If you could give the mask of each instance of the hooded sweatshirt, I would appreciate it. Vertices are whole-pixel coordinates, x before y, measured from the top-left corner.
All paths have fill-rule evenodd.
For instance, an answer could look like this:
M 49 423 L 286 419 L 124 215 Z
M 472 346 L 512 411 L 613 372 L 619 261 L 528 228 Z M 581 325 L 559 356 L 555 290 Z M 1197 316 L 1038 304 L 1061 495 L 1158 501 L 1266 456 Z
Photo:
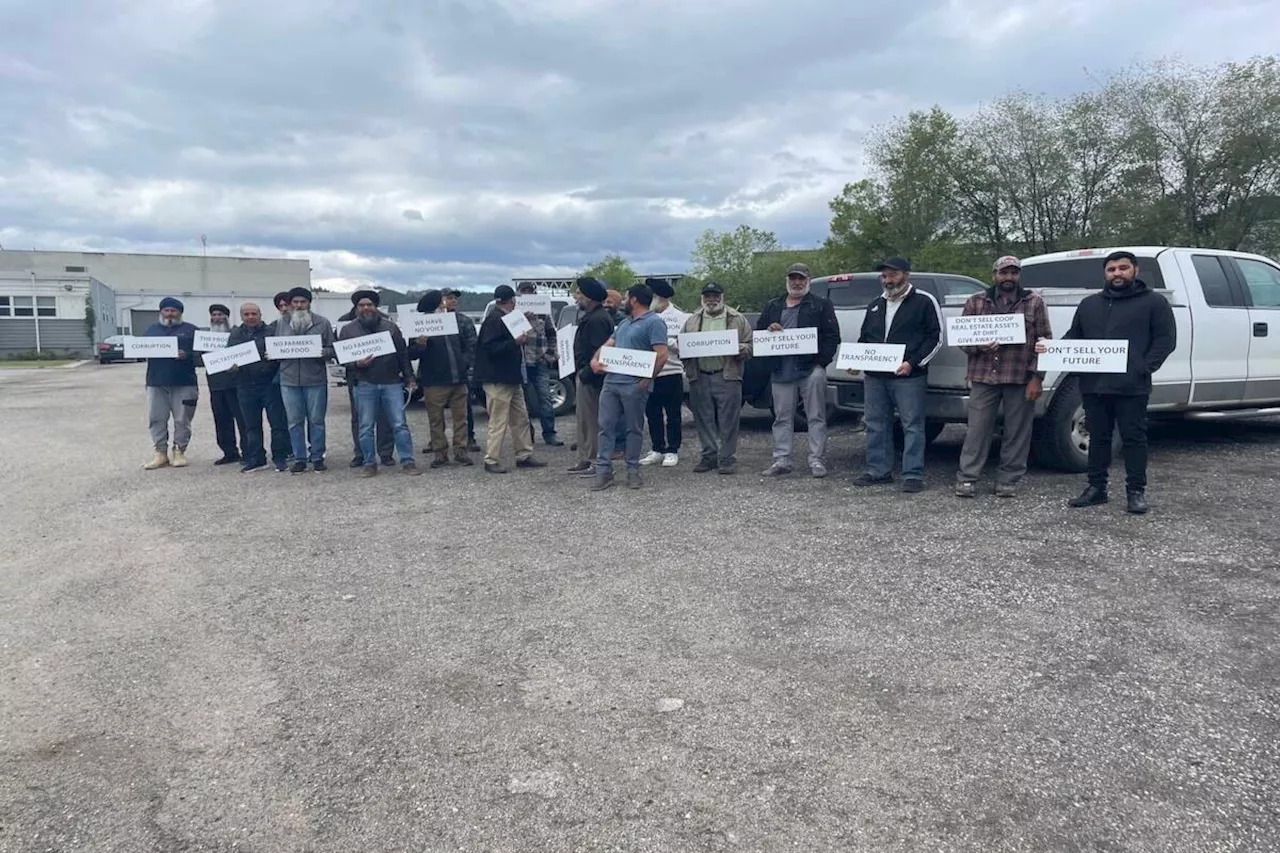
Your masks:
M 1108 394 L 1134 396 L 1151 394 L 1152 374 L 1158 370 L 1176 347 L 1177 329 L 1172 307 L 1164 296 L 1151 290 L 1142 280 L 1136 279 L 1129 287 L 1118 289 L 1108 284 L 1101 292 L 1086 297 L 1077 308 L 1072 324 L 1063 339 L 1126 339 L 1129 343 L 1127 371 L 1123 374 L 1084 373 L 1079 375 L 1080 391 L 1086 394 Z

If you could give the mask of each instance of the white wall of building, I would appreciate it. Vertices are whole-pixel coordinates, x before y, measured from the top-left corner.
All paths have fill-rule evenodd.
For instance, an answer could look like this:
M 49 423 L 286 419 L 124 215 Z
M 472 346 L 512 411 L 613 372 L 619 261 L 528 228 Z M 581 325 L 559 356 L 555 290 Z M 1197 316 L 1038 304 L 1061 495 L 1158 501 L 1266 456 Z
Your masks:
M 48 316 L 47 311 L 41 314 L 42 319 L 84 319 L 85 301 L 90 292 L 91 282 L 89 276 L 66 276 L 54 278 L 44 278 L 0 272 L 0 322 L 16 319 L 25 319 L 30 323 L 30 318 L 16 318 L 12 310 L 4 311 L 6 307 L 12 309 L 15 297 L 40 297 L 40 303 L 48 307 L 48 300 L 53 300 L 54 316 Z
M 206 293 L 188 296 L 174 294 L 184 305 L 184 320 L 198 326 L 205 326 L 208 322 L 210 305 L 221 304 L 231 309 L 231 325 L 239 325 L 241 305 L 250 302 L 258 305 L 266 322 L 272 322 L 279 316 L 271 302 L 275 290 L 259 298 L 229 293 Z M 140 321 L 145 317 L 150 323 L 158 313 L 160 300 L 164 295 L 116 292 L 117 325 L 128 334 L 133 324 L 136 310 Z M 351 309 L 350 297 L 342 294 L 315 294 L 312 305 L 312 310 L 336 324 L 337 318 Z
M 93 276 L 118 292 L 144 292 L 178 296 L 208 292 L 246 294 L 258 297 L 299 286 L 310 286 L 309 260 L 203 256 L 78 252 L 0 250 L 0 275 L 36 273 L 37 278 L 56 278 L 62 276 Z

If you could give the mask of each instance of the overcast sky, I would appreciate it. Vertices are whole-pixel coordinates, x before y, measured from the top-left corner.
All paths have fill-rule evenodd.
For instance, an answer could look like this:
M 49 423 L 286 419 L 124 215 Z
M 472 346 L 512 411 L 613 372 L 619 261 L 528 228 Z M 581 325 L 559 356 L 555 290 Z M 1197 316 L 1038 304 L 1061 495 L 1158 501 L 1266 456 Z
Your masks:
M 786 0 L 57 0 L 0 0 L 0 243 L 3 247 L 199 253 L 199 234 L 207 234 L 210 253 L 310 257 L 316 283 L 347 289 L 365 281 L 398 288 L 451 284 L 488 288 L 513 275 L 569 274 L 609 252 L 622 253 L 640 273 L 683 272 L 697 234 L 745 222 L 774 230 L 790 246 L 816 246 L 827 234 L 829 199 L 864 172 L 860 145 L 867 130 L 897 115 L 937 103 L 960 114 L 1015 87 L 1054 95 L 1090 88 L 1093 78 L 1136 60 L 1177 54 L 1190 63 L 1216 63 L 1274 51 L 1280 0 L 1163 0 Z

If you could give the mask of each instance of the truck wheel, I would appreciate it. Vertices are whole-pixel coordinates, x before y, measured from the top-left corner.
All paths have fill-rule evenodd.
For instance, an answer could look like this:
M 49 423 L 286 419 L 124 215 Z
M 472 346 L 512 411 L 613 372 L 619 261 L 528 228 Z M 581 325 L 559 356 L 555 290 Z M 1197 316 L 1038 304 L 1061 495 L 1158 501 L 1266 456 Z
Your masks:
M 1087 472 L 1089 446 L 1092 439 L 1085 417 L 1078 381 L 1075 377 L 1067 377 L 1055 393 L 1044 416 L 1036 421 L 1033 431 L 1032 454 L 1036 463 L 1042 467 L 1074 473 Z M 1113 452 L 1119 449 L 1119 434 L 1112 434 Z
M 576 394 L 576 386 L 570 381 L 552 377 L 549 382 L 551 398 L 554 413 L 557 417 L 567 414 L 574 409 Z

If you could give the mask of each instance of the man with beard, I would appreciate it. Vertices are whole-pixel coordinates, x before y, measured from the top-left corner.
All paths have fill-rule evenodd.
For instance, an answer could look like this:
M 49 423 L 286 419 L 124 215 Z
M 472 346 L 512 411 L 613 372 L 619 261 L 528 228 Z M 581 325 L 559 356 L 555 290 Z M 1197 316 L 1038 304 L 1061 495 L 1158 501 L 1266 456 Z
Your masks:
M 475 363 L 475 380 L 483 384 L 489 416 L 484 463 L 485 472 L 502 475 L 508 471 L 501 464 L 501 453 L 507 434 L 511 434 L 517 468 L 540 468 L 547 464 L 534 458 L 529 420 L 522 389 L 524 382 L 523 346 L 527 334 L 513 338 L 502 318 L 515 310 L 515 292 L 509 285 L 499 285 L 494 292 L 495 307 L 484 320 L 479 331 Z
M 896 255 L 876 265 L 884 292 L 867 307 L 859 339 L 860 343 L 904 344 L 904 360 L 893 372 L 864 372 L 866 440 L 866 472 L 854 480 L 854 486 L 864 487 L 893 482 L 893 415 L 896 407 L 904 436 L 902 460 L 902 491 L 909 494 L 921 492 L 924 487 L 925 421 L 928 365 L 941 348 L 942 316 L 936 299 L 910 284 L 910 262 Z
M 599 406 L 598 453 L 592 491 L 600 491 L 613 486 L 612 461 L 620 423 L 626 426 L 625 458 L 627 469 L 627 487 L 633 489 L 641 489 L 640 454 L 643 442 L 644 414 L 653 377 L 643 378 L 620 373 L 608 372 L 597 351 L 591 361 L 591 370 L 604 376 Z M 629 289 L 625 310 L 628 316 L 617 328 L 604 346 L 655 352 L 654 375 L 659 374 L 667 358 L 667 324 L 650 311 L 653 297 L 652 291 L 643 284 Z
M 415 463 L 412 438 L 404 414 L 404 395 L 413 391 L 415 383 L 406 343 L 398 327 L 378 311 L 379 295 L 370 289 L 352 293 L 351 299 L 357 310 L 357 318 L 342 329 L 339 340 L 350 340 L 383 332 L 389 333 L 396 350 L 394 354 L 365 357 L 354 362 L 356 404 L 359 411 L 360 441 L 364 456 L 363 477 L 372 477 L 378 474 L 378 458 L 375 443 L 375 426 L 379 415 L 385 415 L 391 427 L 402 473 L 413 475 L 421 474 Z
M 476 442 L 474 415 L 470 397 L 474 383 L 473 377 L 475 354 L 475 344 L 478 334 L 474 321 L 467 315 L 458 311 L 460 291 L 456 289 L 448 289 L 443 292 L 443 303 L 446 311 L 456 314 L 460 335 L 464 335 L 472 341 L 472 346 L 468 353 L 468 373 L 466 382 L 468 394 L 465 410 L 467 426 L 467 449 L 469 453 L 479 452 L 483 449 Z M 468 330 L 463 332 L 464 326 Z
M 206 376 L 210 399 L 210 407 L 214 418 L 217 443 L 223 455 L 212 464 L 219 466 L 240 461 L 246 436 L 245 425 L 237 399 L 235 374 L 229 370 Z M 214 304 L 209 307 L 210 318 L 209 331 L 229 333 L 232 329 L 229 323 L 230 309 L 223 304 Z M 237 430 L 241 438 L 237 446 Z
M 668 357 L 652 386 L 646 405 L 646 413 L 651 443 L 651 452 L 639 460 L 642 467 L 661 462 L 662 467 L 676 467 L 679 461 L 678 453 L 682 443 L 682 409 L 684 393 L 684 367 L 675 349 L 676 337 L 671 330 L 681 328 L 688 316 L 670 302 L 675 290 L 667 280 L 658 278 L 646 278 L 646 284 L 653 293 L 652 312 L 666 323 L 668 330 Z
M 418 385 L 423 389 L 423 401 L 427 411 L 431 439 L 429 451 L 433 454 L 432 469 L 448 465 L 450 444 L 445 429 L 445 410 L 449 409 L 452 422 L 452 445 L 454 462 L 466 466 L 475 464 L 468 454 L 465 432 L 466 411 L 469 407 L 469 393 L 467 381 L 475 348 L 475 330 L 473 325 L 459 323 L 458 334 L 416 338 L 409 348 L 409 358 L 418 360 Z M 417 311 L 424 314 L 444 313 L 443 294 L 437 290 L 429 290 L 418 302 Z
M 255 342 L 261 361 L 252 364 L 232 367 L 227 373 L 232 376 L 245 430 L 242 445 L 243 458 L 241 472 L 246 473 L 265 470 L 267 462 L 263 433 L 263 414 L 265 410 L 270 430 L 271 459 L 278 471 L 286 470 L 286 460 L 290 451 L 290 442 L 286 415 L 276 382 L 280 362 L 267 360 L 265 339 L 273 332 L 271 325 L 263 323 L 259 306 L 253 303 L 245 303 L 240 307 L 241 324 L 231 331 L 227 346 Z
M 1003 345 L 993 342 L 984 345 L 961 347 L 968 357 L 967 379 L 970 386 L 967 430 L 960 458 L 956 489 L 957 497 L 974 497 L 978 480 L 986 463 L 998 415 L 1002 408 L 1004 425 L 995 493 L 998 497 L 1015 497 L 1017 484 L 1025 474 L 1031 441 L 1036 401 L 1041 395 L 1043 374 L 1037 371 L 1035 341 L 1053 337 L 1046 306 L 1040 296 L 1020 286 L 1020 260 L 1013 256 L 1003 256 L 994 263 L 994 287 L 969 297 L 964 306 L 962 316 L 1013 314 L 1023 315 L 1026 329 L 1026 343 Z
M 689 358 L 684 358 L 684 370 L 690 384 L 690 400 L 701 445 L 701 458 L 693 472 L 703 473 L 718 469 L 720 474 L 730 475 L 736 471 L 736 455 L 741 417 L 743 366 L 751 351 L 752 331 L 750 324 L 741 313 L 725 304 L 723 287 L 712 280 L 702 288 L 702 307 L 686 321 L 683 332 L 735 332 L 739 342 L 738 355 Z
M 276 337 L 319 336 L 323 353 L 320 357 L 283 359 L 280 363 L 280 379 L 282 396 L 288 418 L 294 461 L 291 472 L 297 474 L 306 473 L 308 459 L 316 472 L 325 472 L 325 418 L 327 410 L 328 388 L 327 362 L 333 358 L 333 330 L 329 320 L 311 311 L 312 293 L 307 288 L 297 287 L 290 291 L 290 313 L 276 322 Z
M 607 297 L 607 289 L 601 281 L 591 276 L 578 279 L 579 303 L 579 316 L 573 344 L 574 363 L 578 368 L 576 375 L 577 389 L 575 408 L 578 462 L 567 471 L 586 477 L 594 477 L 599 443 L 599 403 L 604 377 L 591 369 L 591 361 L 595 354 L 613 335 L 615 326 L 611 314 L 604 304 Z
M 1147 482 L 1147 437 L 1146 414 L 1154 374 L 1176 348 L 1177 327 L 1172 308 L 1164 296 L 1151 290 L 1139 277 L 1137 257 L 1128 251 L 1115 251 L 1104 260 L 1105 288 L 1081 301 L 1064 339 L 1124 339 L 1128 341 L 1127 371 L 1122 374 L 1083 373 L 1078 376 L 1090 438 L 1088 457 L 1088 484 L 1085 490 L 1068 505 L 1078 508 L 1108 503 L 1107 489 L 1112 455 L 1112 431 L 1119 429 L 1126 472 L 1127 513 L 1144 514 L 1149 508 L 1145 493 Z M 1036 353 L 1044 352 L 1044 344 L 1037 341 Z
M 565 444 L 556 436 L 556 420 L 551 396 L 549 370 L 555 366 L 556 329 L 550 318 L 526 312 L 527 317 L 534 330 L 525 341 L 523 348 L 526 379 L 524 390 L 526 405 L 531 419 L 536 418 L 540 421 L 545 445 L 556 447 Z M 524 295 L 536 294 L 536 286 L 530 282 L 521 282 L 517 293 Z
M 183 303 L 172 297 L 166 297 L 160 301 L 159 320 L 144 332 L 144 337 L 177 337 L 178 358 L 148 358 L 145 383 L 147 391 L 149 430 L 154 449 L 153 458 L 142 466 L 148 471 L 168 466 L 185 467 L 188 463 L 184 454 L 191 436 L 191 423 L 198 400 L 198 389 L 193 349 L 196 327 L 182 320 Z M 168 456 L 170 418 L 173 424 L 172 462 Z
M 270 335 L 281 334 L 279 330 L 281 325 L 288 323 L 288 316 L 292 310 L 290 294 L 288 291 L 277 292 L 273 298 L 273 304 L 278 313 L 279 317 L 269 325 Z M 279 405 L 280 411 L 285 411 L 281 389 L 281 377 L 278 368 L 273 377 L 272 389 L 275 397 L 279 398 Z M 277 462 L 276 469 L 279 474 L 287 471 L 294 463 L 294 459 L 291 440 L 283 469 Z M 310 432 L 308 428 L 306 436 L 310 441 Z
M 356 403 L 355 392 L 357 382 L 354 365 L 349 364 L 344 366 L 344 374 L 351 414 L 350 418 L 353 447 L 353 455 L 349 468 L 360 468 L 364 466 L 364 457 L 359 435 L 359 411 Z M 375 435 L 377 451 L 383 467 L 394 465 L 394 436 L 385 412 L 379 411 L 376 423 Z M 357 319 L 358 309 L 353 305 L 352 309 L 338 318 L 338 323 L 347 323 Z
M 797 262 L 787 269 L 786 295 L 771 300 L 765 307 L 757 323 L 757 330 L 781 331 L 785 329 L 817 328 L 818 349 L 817 354 L 773 357 L 771 385 L 775 419 L 773 426 L 773 464 L 762 473 L 769 478 L 791 474 L 794 439 L 794 421 L 797 403 L 803 402 L 806 417 L 809 449 L 808 462 L 814 478 L 827 477 L 824 459 L 827 439 L 826 410 L 826 368 L 835 357 L 840 343 L 840 330 L 832 302 L 811 293 L 809 267 Z

